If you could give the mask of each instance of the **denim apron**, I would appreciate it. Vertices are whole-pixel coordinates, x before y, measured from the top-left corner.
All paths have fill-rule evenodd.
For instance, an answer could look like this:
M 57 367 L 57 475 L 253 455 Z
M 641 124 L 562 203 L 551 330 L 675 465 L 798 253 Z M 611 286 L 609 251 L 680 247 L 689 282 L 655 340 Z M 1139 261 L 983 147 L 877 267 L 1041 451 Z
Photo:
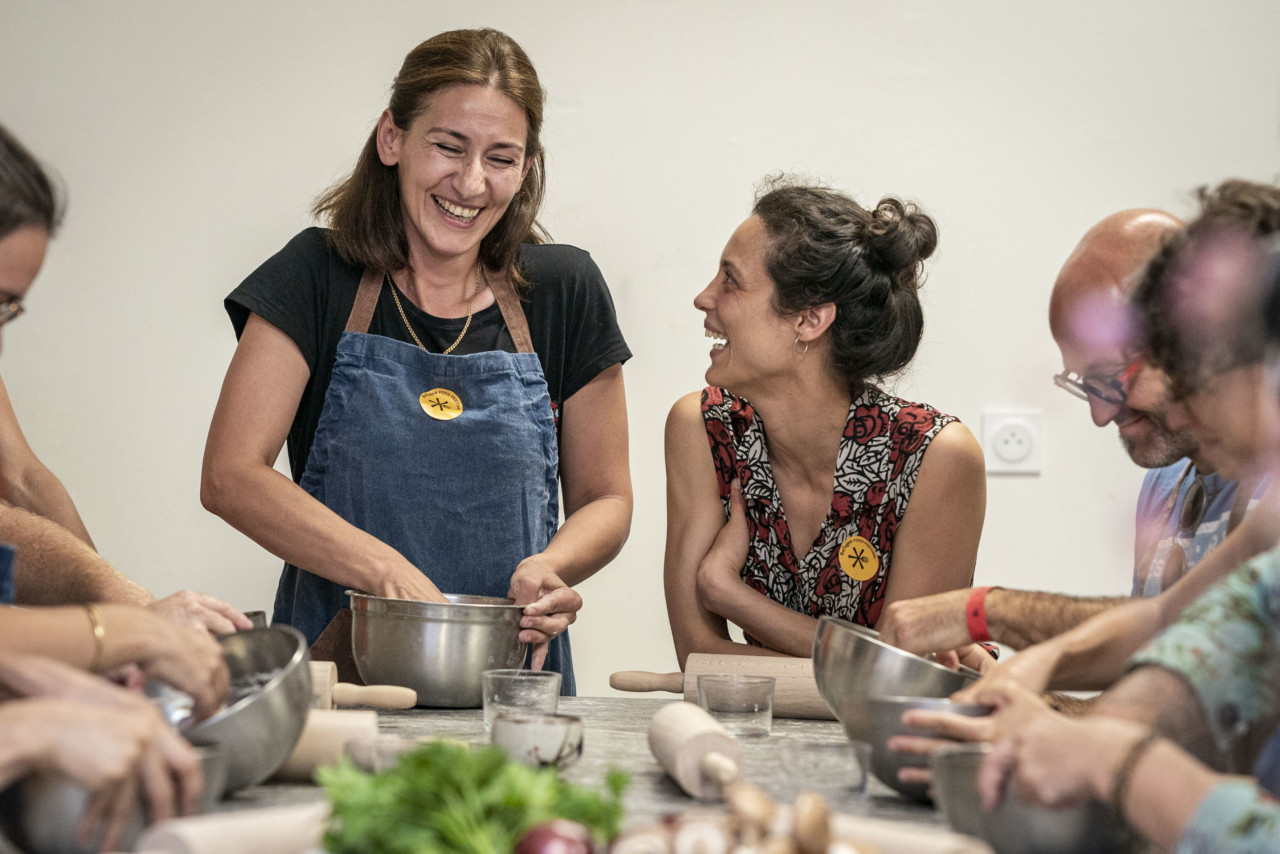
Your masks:
M 523 559 L 544 550 L 558 525 L 558 449 L 548 389 L 518 297 L 508 281 L 496 280 L 490 285 L 518 353 L 493 351 L 462 355 L 433 354 L 412 344 L 367 332 L 383 283 L 382 275 L 366 271 L 336 353 L 334 369 L 300 487 L 348 522 L 396 549 L 444 593 L 506 597 L 515 567 Z M 343 586 L 287 563 L 277 591 L 274 619 L 297 627 L 312 644 L 333 620 L 335 635 L 342 631 L 335 617 L 348 605 Z M 551 640 L 546 666 L 563 674 L 562 694 L 575 694 L 568 632 Z M 350 648 L 349 629 L 342 646 Z

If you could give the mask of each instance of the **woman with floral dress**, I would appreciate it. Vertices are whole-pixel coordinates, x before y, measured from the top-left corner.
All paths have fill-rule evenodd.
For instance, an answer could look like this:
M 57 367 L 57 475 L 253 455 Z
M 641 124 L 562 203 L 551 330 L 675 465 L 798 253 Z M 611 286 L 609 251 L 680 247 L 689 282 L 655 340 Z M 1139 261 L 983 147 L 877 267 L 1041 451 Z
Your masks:
M 810 654 L 816 618 L 828 614 L 874 627 L 886 603 L 968 585 L 972 578 L 986 503 L 982 452 L 970 432 L 951 415 L 892 396 L 875 383 L 909 365 L 921 337 L 923 317 L 917 293 L 921 268 L 936 246 L 935 222 L 915 206 L 887 196 L 870 210 L 832 189 L 774 183 L 727 242 L 715 279 L 694 299 L 713 345 L 705 390 L 682 397 L 671 410 L 665 436 L 668 498 L 665 586 L 669 618 L 681 666 L 690 652 Z M 729 623 L 743 629 L 748 646 L 730 640 Z

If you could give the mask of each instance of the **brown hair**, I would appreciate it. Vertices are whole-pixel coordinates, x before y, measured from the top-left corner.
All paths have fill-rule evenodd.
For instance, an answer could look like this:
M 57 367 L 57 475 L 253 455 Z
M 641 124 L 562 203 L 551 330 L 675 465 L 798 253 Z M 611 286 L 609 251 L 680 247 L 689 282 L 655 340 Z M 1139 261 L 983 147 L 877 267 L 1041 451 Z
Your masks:
M 1183 304 L 1191 293 L 1213 285 L 1198 281 L 1189 271 L 1189 262 L 1208 245 L 1232 236 L 1253 241 L 1280 233 L 1280 187 L 1238 179 L 1229 179 L 1214 187 L 1201 187 L 1196 191 L 1200 206 L 1198 216 L 1179 231 L 1171 233 L 1145 267 L 1130 300 L 1141 316 L 1145 343 L 1151 361 L 1167 374 L 1175 398 L 1183 398 L 1200 390 L 1215 375 L 1234 367 L 1262 362 L 1267 344 L 1259 293 L 1245 291 L 1246 303 L 1233 307 L 1231 329 L 1210 328 L 1188 316 Z
M 835 303 L 836 316 L 830 327 L 832 364 L 855 393 L 871 379 L 893 374 L 911 363 L 923 332 L 923 313 L 917 294 L 923 262 L 937 247 L 937 230 L 934 221 L 915 205 L 887 195 L 870 212 L 846 195 L 823 187 L 794 185 L 788 177 L 768 178 L 756 201 L 752 212 L 762 220 L 771 243 L 765 255 L 765 266 L 774 283 L 773 310 L 786 316 L 823 303 Z
M 22 227 L 37 226 L 52 236 L 61 222 L 63 211 L 60 195 L 48 175 L 35 158 L 4 126 L 0 124 L 0 239 Z
M 406 130 L 427 107 L 432 93 L 451 85 L 481 85 L 496 89 L 512 99 L 525 111 L 528 127 L 524 156 L 530 161 L 528 173 L 501 220 L 480 242 L 480 260 L 490 269 L 509 277 L 519 286 L 525 284 L 516 267 L 521 243 L 541 243 L 550 238 L 536 220 L 545 191 L 545 159 L 540 140 L 545 95 L 533 66 L 523 49 L 506 34 L 492 29 L 468 29 L 441 33 L 416 46 L 406 57 L 393 85 L 388 107 L 396 126 Z M 377 151 L 376 127 L 365 145 L 350 176 L 324 193 L 314 204 L 313 213 L 330 224 L 329 242 L 343 259 L 354 266 L 385 272 L 401 269 L 408 264 L 408 243 L 404 226 L 397 168 L 382 164 Z

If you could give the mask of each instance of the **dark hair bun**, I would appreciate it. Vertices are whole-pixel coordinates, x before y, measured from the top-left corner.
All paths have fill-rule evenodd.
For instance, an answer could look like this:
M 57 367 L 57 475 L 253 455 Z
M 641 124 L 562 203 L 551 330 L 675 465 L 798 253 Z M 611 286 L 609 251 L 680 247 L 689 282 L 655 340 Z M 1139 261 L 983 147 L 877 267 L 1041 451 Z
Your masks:
M 931 256 L 937 245 L 937 230 L 933 220 L 916 206 L 891 196 L 883 198 L 872 211 L 843 194 L 823 187 L 795 184 L 783 177 L 769 180 L 752 210 L 763 222 L 771 243 L 765 254 L 765 266 L 774 284 L 773 308 L 784 315 L 825 303 L 835 304 L 837 314 L 829 329 L 831 363 L 853 390 L 862 387 L 869 379 L 888 376 L 908 366 L 917 349 L 923 329 L 923 316 L 917 293 L 924 260 Z
M 914 270 L 936 250 L 938 236 L 934 221 L 917 207 L 892 196 L 882 198 L 870 215 L 870 219 L 866 231 L 866 243 L 872 262 L 900 282 L 899 272 Z

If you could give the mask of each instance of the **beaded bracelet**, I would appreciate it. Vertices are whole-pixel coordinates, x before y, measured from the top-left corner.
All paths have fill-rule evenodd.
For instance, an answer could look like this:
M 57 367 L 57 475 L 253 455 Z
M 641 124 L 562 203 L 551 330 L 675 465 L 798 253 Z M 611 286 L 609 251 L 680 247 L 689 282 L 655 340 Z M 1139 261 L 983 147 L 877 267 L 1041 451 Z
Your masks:
M 102 669 L 105 657 L 105 627 L 100 610 L 96 604 L 89 603 L 84 606 L 91 622 L 94 641 L 95 646 L 90 671 L 96 673 Z
M 1160 736 L 1155 730 L 1151 730 L 1137 740 L 1127 749 L 1113 778 L 1110 796 L 1110 805 L 1117 815 L 1123 817 L 1123 804 L 1132 775 L 1138 763 L 1146 751 Z

